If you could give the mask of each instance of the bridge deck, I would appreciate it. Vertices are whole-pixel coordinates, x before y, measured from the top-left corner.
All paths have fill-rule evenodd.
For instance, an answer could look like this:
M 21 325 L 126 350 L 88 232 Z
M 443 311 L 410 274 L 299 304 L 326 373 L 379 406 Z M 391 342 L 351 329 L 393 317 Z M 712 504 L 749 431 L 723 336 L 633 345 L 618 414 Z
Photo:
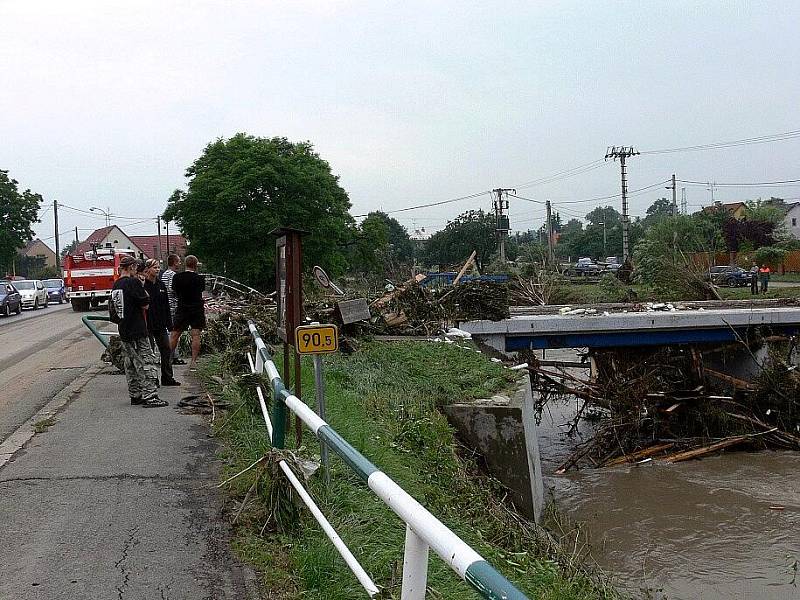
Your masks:
M 784 306 L 762 307 L 753 306 L 752 308 L 720 308 L 689 310 L 624 312 L 575 315 L 549 314 L 520 315 L 501 321 L 474 321 L 462 323 L 460 327 L 500 350 L 509 351 L 528 349 L 577 347 L 617 347 L 674 344 L 728 342 L 746 336 L 750 327 L 767 326 L 776 331 L 794 333 L 800 331 L 800 306 Z

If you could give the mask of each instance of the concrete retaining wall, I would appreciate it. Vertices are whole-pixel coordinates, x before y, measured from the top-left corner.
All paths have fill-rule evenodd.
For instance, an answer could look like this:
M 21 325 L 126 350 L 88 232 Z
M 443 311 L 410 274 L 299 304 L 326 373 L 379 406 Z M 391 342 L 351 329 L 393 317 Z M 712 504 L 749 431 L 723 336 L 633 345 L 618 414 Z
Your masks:
M 540 521 L 544 498 L 544 492 L 529 376 L 521 378 L 519 387 L 509 396 L 499 396 L 466 404 L 455 404 L 442 408 L 450 423 L 456 428 L 459 438 L 469 447 L 481 454 L 490 473 L 509 489 L 509 496 L 519 511 L 536 522 Z

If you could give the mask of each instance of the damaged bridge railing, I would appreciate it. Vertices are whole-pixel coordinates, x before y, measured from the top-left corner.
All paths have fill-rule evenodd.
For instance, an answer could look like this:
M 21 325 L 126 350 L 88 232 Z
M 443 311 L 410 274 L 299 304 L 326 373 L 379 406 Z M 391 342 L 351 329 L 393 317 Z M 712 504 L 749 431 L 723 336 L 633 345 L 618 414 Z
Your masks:
M 402 519 L 406 526 L 401 599 L 406 600 L 425 599 L 427 585 L 428 553 L 430 548 L 482 597 L 490 599 L 526 599 L 525 595 L 489 564 L 475 551 L 391 479 L 355 449 L 309 407 L 285 388 L 273 360 L 254 323 L 250 320 L 249 327 L 255 346 L 255 360 L 248 354 L 252 372 L 267 375 L 272 389 L 272 414 L 270 414 L 261 388 L 257 387 L 260 406 L 272 445 L 276 448 L 284 448 L 287 409 L 299 417 L 306 426 L 350 467 L 384 503 Z M 304 502 L 370 597 L 378 597 L 380 590 L 349 550 L 285 461 L 281 461 L 280 466 L 290 483 Z

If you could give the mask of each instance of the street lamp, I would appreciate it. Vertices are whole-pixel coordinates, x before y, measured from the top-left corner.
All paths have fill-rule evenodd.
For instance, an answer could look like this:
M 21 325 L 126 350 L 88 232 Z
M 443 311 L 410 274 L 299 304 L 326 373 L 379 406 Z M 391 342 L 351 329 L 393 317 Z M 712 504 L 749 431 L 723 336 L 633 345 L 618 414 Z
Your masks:
M 110 226 L 110 208 L 107 209 L 109 210 L 104 210 L 97 207 L 90 207 L 89 211 L 93 212 L 97 212 L 101 213 L 105 216 L 106 222 L 106 226 Z

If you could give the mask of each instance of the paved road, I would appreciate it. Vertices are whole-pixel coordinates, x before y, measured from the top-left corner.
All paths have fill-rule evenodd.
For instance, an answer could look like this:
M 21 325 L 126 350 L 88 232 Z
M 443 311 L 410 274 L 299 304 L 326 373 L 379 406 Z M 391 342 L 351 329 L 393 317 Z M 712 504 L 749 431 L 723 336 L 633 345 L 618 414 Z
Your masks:
M 0 442 L 48 402 L 51 398 L 79 375 L 86 367 L 97 362 L 103 349 L 81 322 L 81 314 L 73 312 L 69 304 L 51 305 L 45 309 L 23 311 L 22 315 L 0 318 Z
M 51 398 L 62 405 L 49 429 L 26 437 L 25 445 L 3 449 L 9 458 L 0 471 L 0 599 L 31 600 L 91 599 L 182 600 L 243 600 L 256 597 L 254 576 L 233 557 L 229 548 L 227 518 L 222 512 L 222 500 L 216 487 L 220 467 L 205 418 L 175 409 L 184 394 L 196 392 L 180 371 L 183 388 L 161 388 L 161 395 L 172 404 L 167 408 L 149 409 L 130 405 L 124 377 L 99 361 L 101 347 L 80 322 L 80 315 L 68 310 L 41 311 L 15 323 L 11 320 L 0 324 L 0 439 L 8 448 L 28 424 L 8 436 L 24 420 L 43 420 L 35 413 Z

